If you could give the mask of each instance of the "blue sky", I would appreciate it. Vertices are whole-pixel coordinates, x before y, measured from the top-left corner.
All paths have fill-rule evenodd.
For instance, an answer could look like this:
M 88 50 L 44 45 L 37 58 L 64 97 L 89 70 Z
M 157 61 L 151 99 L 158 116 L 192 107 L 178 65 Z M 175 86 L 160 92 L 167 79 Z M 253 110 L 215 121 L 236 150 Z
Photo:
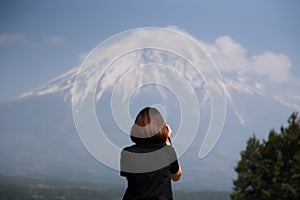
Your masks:
M 25 1 L 3 0 L 0 5 L 0 102 L 11 99 L 40 85 L 74 67 L 79 65 L 81 61 L 81 56 L 87 53 L 99 43 L 109 37 L 122 31 L 140 27 L 163 27 L 172 25 L 184 30 L 200 40 L 209 43 L 214 43 L 216 39 L 222 36 L 228 36 L 244 48 L 249 56 L 260 54 L 267 51 L 285 55 L 291 63 L 290 74 L 298 80 L 300 75 L 300 60 L 299 56 L 300 48 L 300 2 L 296 0 L 286 1 L 281 0 L 269 1 L 262 0 L 248 1 L 195 1 L 173 1 L 169 0 L 163 1 L 156 0 L 150 1 L 114 1 L 55 1 Z

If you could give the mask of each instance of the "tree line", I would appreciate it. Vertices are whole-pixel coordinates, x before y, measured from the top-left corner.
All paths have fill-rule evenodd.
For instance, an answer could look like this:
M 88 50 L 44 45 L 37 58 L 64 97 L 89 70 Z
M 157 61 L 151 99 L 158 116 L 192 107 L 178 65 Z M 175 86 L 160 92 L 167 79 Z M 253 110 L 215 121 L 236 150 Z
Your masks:
M 293 113 L 289 118 L 287 127 L 281 127 L 279 133 L 272 129 L 269 133 L 267 140 L 260 141 L 253 135 L 247 142 L 246 149 L 241 152 L 241 159 L 238 163 L 235 169 L 238 177 L 233 182 L 234 187 L 231 196 L 232 200 L 250 200 L 255 199 L 270 200 L 283 199 L 296 200 L 300 199 L 300 119 L 297 113 Z

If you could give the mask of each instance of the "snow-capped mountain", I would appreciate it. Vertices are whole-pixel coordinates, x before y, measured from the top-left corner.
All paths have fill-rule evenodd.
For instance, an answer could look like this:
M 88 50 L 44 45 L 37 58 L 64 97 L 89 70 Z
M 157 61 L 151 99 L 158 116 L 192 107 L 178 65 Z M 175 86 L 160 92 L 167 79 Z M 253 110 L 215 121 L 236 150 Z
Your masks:
M 201 41 L 197 41 L 204 46 L 215 62 L 221 73 L 226 92 L 226 96 L 228 103 L 235 111 L 236 117 L 238 117 L 241 123 L 245 123 L 243 117 L 239 112 L 235 104 L 236 99 L 231 94 L 236 92 L 242 94 L 253 96 L 260 96 L 272 99 L 282 105 L 288 108 L 296 111 L 300 110 L 300 94 L 298 89 L 300 84 L 299 78 L 291 76 L 288 82 L 277 81 L 273 82 L 261 74 L 257 76 L 253 76 L 253 72 L 249 74 L 241 70 L 241 72 L 237 71 L 233 73 L 228 66 L 232 66 L 241 65 L 241 63 L 236 63 L 236 60 L 240 60 L 247 59 L 237 55 L 224 55 L 223 48 L 220 43 L 220 40 L 225 40 L 223 46 L 228 45 L 226 40 L 230 40 L 232 46 L 237 45 L 232 39 L 227 36 L 219 37 L 215 45 L 206 44 Z M 155 63 L 167 66 L 176 71 L 186 79 L 198 93 L 199 89 L 202 93 L 201 100 L 202 104 L 209 101 L 209 92 L 206 84 L 200 74 L 184 60 L 175 55 L 163 51 L 144 49 L 124 55 L 108 67 L 105 73 L 99 81 L 96 97 L 98 102 L 105 91 L 113 88 L 120 78 L 122 76 L 133 68 L 139 66 Z M 66 101 L 71 101 L 73 85 L 80 67 L 75 67 L 41 86 L 34 89 L 19 96 L 13 100 L 21 100 L 43 95 L 61 93 Z M 273 60 L 267 58 L 264 64 L 272 66 L 275 61 L 282 62 L 279 58 L 284 56 L 280 54 L 277 56 L 269 52 L 273 56 Z M 140 85 L 148 77 L 146 73 L 138 73 L 138 80 L 133 81 L 136 85 Z M 164 79 L 170 74 L 164 73 L 160 74 L 158 69 L 158 75 L 150 78 L 155 82 L 160 79 Z M 254 57 L 263 57 L 263 55 L 259 55 L 248 58 L 248 62 L 245 67 L 252 67 L 250 63 Z M 132 82 L 124 85 L 124 90 L 128 90 Z M 230 60 L 232 56 L 236 56 L 235 60 Z M 216 50 L 217 47 L 222 50 Z M 236 53 L 237 49 L 232 52 Z
M 201 102 L 205 102 L 209 100 L 209 93 L 212 93 L 209 83 L 207 79 L 209 73 L 221 72 L 220 76 L 223 80 L 219 84 L 224 83 L 226 96 L 231 106 L 236 107 L 231 93 L 236 92 L 251 95 L 258 95 L 268 97 L 291 109 L 300 110 L 300 94 L 298 89 L 300 85 L 299 78 L 292 76 L 290 71 L 292 65 L 288 57 L 282 54 L 278 54 L 267 50 L 260 54 L 251 56 L 247 55 L 247 50 L 228 36 L 222 36 L 216 39 L 215 43 L 211 44 L 201 41 L 191 35 L 185 31 L 172 26 L 165 29 L 148 28 L 140 29 L 117 35 L 93 49 L 80 67 L 74 68 L 36 89 L 19 96 L 17 99 L 22 99 L 28 97 L 54 93 L 62 92 L 66 100 L 71 98 L 72 88 L 77 75 L 84 76 L 84 79 L 89 80 L 98 69 L 100 65 L 106 66 L 102 73 L 95 77 L 98 84 L 96 98 L 98 102 L 105 90 L 113 88 L 118 82 L 122 76 L 126 76 L 133 68 L 140 67 L 137 74 L 133 77 L 135 80 L 124 82 L 121 87 L 127 93 L 130 87 L 136 88 L 148 79 L 158 83 L 162 80 L 172 76 L 171 71 L 175 70 L 179 75 L 184 77 L 195 90 L 202 90 Z M 156 64 L 155 71 L 150 78 L 144 66 L 151 64 Z M 198 43 L 197 48 L 191 46 L 195 44 L 188 40 L 192 40 Z M 237 109 L 235 111 L 242 124 L 243 122 Z M 117 59 L 111 55 L 120 52 L 121 56 L 117 54 Z M 165 73 L 162 67 L 169 67 Z M 191 65 L 193 64 L 201 65 L 201 68 Z M 177 41 L 185 44 L 177 44 L 173 42 Z M 167 47 L 166 49 L 158 48 L 159 46 Z M 179 52 L 171 52 L 174 48 Z M 209 69 L 215 67 L 216 71 Z M 183 51 L 187 53 L 178 54 Z M 213 61 L 217 65 L 212 65 Z
M 239 158 L 239 153 L 245 145 L 247 139 L 254 133 L 260 138 L 266 137 L 270 129 L 277 129 L 284 123 L 292 112 L 300 110 L 300 102 L 297 78 L 292 76 L 292 83 L 286 82 L 285 77 L 277 76 L 277 72 L 271 75 L 259 69 L 259 66 L 274 64 L 274 60 L 279 62 L 283 66 L 290 66 L 285 57 L 270 52 L 248 58 L 244 49 L 227 36 L 217 38 L 215 44 L 209 44 L 199 41 L 207 50 L 220 69 L 225 87 L 225 92 L 227 100 L 227 110 L 225 122 L 222 133 L 217 144 L 209 155 L 202 160 L 198 159 L 198 151 L 204 139 L 211 117 L 211 105 L 210 92 L 203 77 L 185 60 L 169 52 L 155 49 L 140 49 L 121 56 L 108 67 L 98 80 L 95 94 L 97 115 L 102 128 L 108 133 L 107 137 L 121 148 L 130 144 L 128 136 L 122 132 L 115 122 L 111 107 L 111 101 L 114 88 L 119 84 L 120 90 L 125 93 L 135 88 L 136 92 L 131 95 L 131 102 L 128 107 L 133 118 L 142 106 L 148 105 L 159 104 L 165 108 L 168 123 L 172 125 L 174 134 L 179 127 L 181 120 L 180 102 L 176 99 L 176 95 L 166 86 L 175 82 L 176 77 L 187 81 L 194 90 L 199 106 L 201 117 L 197 134 L 188 150 L 179 158 L 185 172 L 182 181 L 174 187 L 188 187 L 201 190 L 208 189 L 230 190 L 232 180 L 235 175 L 233 169 Z M 12 101 L 0 104 L 0 121 L 1 125 L 0 158 L 1 162 L 0 173 L 5 174 L 36 176 L 52 176 L 93 181 L 109 180 L 115 183 L 123 183 L 116 172 L 98 163 L 84 148 L 77 134 L 72 113 L 72 95 L 74 91 L 74 83 L 80 71 L 80 67 L 76 67 L 33 90 L 21 95 Z M 155 83 L 161 80 L 167 80 L 164 85 L 147 84 L 141 87 L 146 80 L 151 80 Z M 139 70 L 133 79 L 123 79 L 131 73 L 135 73 L 135 70 Z M 150 78 L 147 69 L 154 70 Z M 181 85 L 176 85 L 180 90 L 185 88 Z M 155 68 L 146 68 L 154 64 Z M 252 66 L 255 70 L 251 71 Z

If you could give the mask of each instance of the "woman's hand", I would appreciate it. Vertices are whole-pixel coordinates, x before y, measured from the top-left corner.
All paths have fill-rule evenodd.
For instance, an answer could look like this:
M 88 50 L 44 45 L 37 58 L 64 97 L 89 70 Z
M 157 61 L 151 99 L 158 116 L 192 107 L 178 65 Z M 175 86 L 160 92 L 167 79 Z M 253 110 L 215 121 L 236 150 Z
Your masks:
M 168 133 L 168 137 L 171 138 L 172 134 L 172 130 L 170 126 L 167 124 L 166 125 L 169 131 Z
M 166 141 L 167 146 L 168 145 L 171 145 L 170 139 L 172 135 L 172 130 L 168 124 L 166 124 L 168 131 L 168 137 Z
M 171 181 L 172 179 L 174 182 L 179 181 L 180 178 L 182 174 L 182 170 L 180 165 L 179 168 L 179 169 L 177 173 L 175 174 L 170 174 Z

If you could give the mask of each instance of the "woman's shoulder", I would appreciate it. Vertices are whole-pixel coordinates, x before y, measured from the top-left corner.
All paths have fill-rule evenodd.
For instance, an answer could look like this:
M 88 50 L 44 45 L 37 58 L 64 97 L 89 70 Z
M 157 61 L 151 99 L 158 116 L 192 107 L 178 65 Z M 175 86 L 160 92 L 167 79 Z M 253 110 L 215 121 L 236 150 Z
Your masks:
M 123 150 L 127 150 L 133 148 L 135 148 L 133 147 L 137 145 L 129 145 L 131 146 L 127 146 L 123 148 Z
M 128 152 L 143 153 L 156 151 L 162 149 L 167 152 L 175 152 L 174 148 L 172 146 L 164 144 L 132 144 L 134 145 L 124 147 L 122 150 L 123 153 L 124 151 Z

